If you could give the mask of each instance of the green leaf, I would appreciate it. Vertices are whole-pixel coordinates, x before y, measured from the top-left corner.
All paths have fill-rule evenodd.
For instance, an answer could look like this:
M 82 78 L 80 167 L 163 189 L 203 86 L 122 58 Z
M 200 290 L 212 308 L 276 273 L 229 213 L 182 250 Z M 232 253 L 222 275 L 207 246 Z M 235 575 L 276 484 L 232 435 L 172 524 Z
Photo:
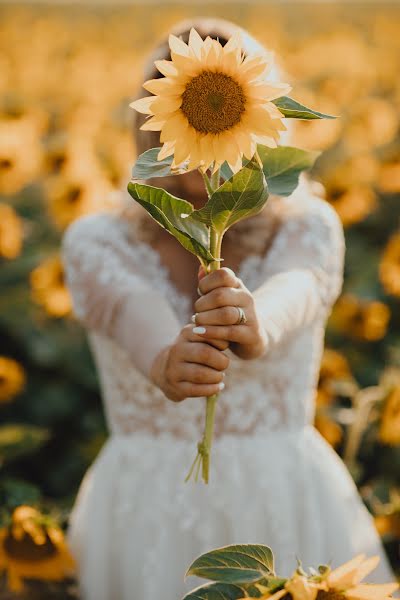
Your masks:
M 193 218 L 209 226 L 213 226 L 221 236 L 232 224 L 256 214 L 261 211 L 268 198 L 268 191 L 263 172 L 256 159 L 253 158 L 248 164 L 221 185 L 211 196 L 205 206 L 200 209 L 193 212 Z
M 165 229 L 172 235 L 189 251 L 208 263 L 215 259 L 209 251 L 209 232 L 207 227 L 197 219 L 193 219 L 192 214 L 195 211 L 193 205 L 185 200 L 173 196 L 161 188 L 151 186 L 132 182 L 128 182 L 128 191 L 133 198 L 142 205 L 153 218 Z
M 168 157 L 160 161 L 157 160 L 157 156 L 161 149 L 158 147 L 146 151 L 139 156 L 132 170 L 132 179 L 139 180 L 166 176 L 174 174 L 171 170 L 171 166 L 173 161 L 173 156 Z
M 186 594 L 182 600 L 237 600 L 245 596 L 245 590 L 237 586 L 223 583 L 213 583 L 209 584 L 206 584 L 199 587 Z
M 271 148 L 262 145 L 258 145 L 257 150 L 263 165 L 263 169 L 270 193 L 284 196 L 288 196 L 294 191 L 298 184 L 300 173 L 304 170 L 311 168 L 320 154 L 320 152 L 314 151 L 310 151 L 288 146 L 279 146 L 276 148 Z
M 331 115 L 322 113 L 309 108 L 303 105 L 295 100 L 287 96 L 283 96 L 272 101 L 278 108 L 286 118 L 293 118 L 305 120 L 324 119 L 334 119 L 338 117 Z
M 242 545 L 231 545 L 214 550 L 201 556 L 194 561 L 187 571 L 186 576 L 191 575 L 222 582 L 233 584 L 245 584 L 257 582 L 262 578 L 273 574 L 274 564 L 273 554 L 270 548 L 264 545 L 252 544 L 244 544 Z

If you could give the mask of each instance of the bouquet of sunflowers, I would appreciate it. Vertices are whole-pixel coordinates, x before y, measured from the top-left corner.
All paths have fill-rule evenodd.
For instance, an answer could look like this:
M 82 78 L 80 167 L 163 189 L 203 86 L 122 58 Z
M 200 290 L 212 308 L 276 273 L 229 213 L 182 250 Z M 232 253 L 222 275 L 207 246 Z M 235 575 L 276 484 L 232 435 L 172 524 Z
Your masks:
M 290 195 L 297 186 L 300 172 L 312 166 L 319 153 L 286 146 L 277 146 L 282 131 L 287 130 L 283 120 L 289 118 L 310 120 L 332 117 L 307 108 L 288 96 L 291 87 L 285 83 L 268 81 L 267 76 L 272 65 L 270 56 L 266 54 L 243 55 L 240 33 L 231 37 L 223 47 L 218 40 L 207 37 L 204 41 L 193 28 L 187 44 L 172 34 L 169 39 L 171 60 L 156 60 L 155 65 L 163 77 L 144 82 L 144 87 L 151 95 L 135 101 L 130 105 L 136 110 L 149 116 L 141 129 L 160 132 L 162 147 L 149 149 L 137 158 L 128 187 L 129 194 L 146 209 L 151 216 L 190 252 L 197 256 L 206 273 L 219 268 L 221 260 L 221 245 L 225 232 L 234 224 L 261 211 L 271 193 L 283 196 Z M 141 180 L 185 173 L 196 169 L 200 170 L 208 195 L 208 201 L 198 210 L 187 200 L 173 196 L 162 188 L 143 184 Z M 196 481 L 201 467 L 203 480 L 207 483 L 209 478 L 209 463 L 217 395 L 207 398 L 204 436 L 198 445 L 198 453 L 186 480 L 194 474 Z

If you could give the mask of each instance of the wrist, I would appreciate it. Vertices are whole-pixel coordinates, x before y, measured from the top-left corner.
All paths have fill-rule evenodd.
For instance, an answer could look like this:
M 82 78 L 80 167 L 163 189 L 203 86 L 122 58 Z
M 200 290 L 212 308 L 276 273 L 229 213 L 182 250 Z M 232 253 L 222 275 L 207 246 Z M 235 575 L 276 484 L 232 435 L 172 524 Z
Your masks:
M 153 384 L 163 390 L 164 386 L 165 376 L 164 378 L 165 368 L 167 363 L 170 347 L 169 345 L 162 348 L 156 355 L 153 360 L 150 370 L 149 374 L 149 378 Z

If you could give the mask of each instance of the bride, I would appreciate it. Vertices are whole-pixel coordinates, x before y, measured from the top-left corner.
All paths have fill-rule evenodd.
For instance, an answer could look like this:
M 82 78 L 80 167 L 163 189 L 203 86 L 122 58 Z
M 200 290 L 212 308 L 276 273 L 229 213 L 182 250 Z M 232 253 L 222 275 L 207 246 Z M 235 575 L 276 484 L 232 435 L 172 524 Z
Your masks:
M 314 186 L 303 176 L 296 191 L 287 198 L 271 196 L 262 212 L 233 226 L 223 239 L 224 268 L 206 275 L 198 269 L 198 261 L 129 198 L 117 211 L 81 217 L 68 228 L 63 239 L 63 259 L 76 315 L 86 328 L 99 375 L 110 437 L 82 482 L 71 516 L 68 538 L 78 564 L 81 591 L 84 600 L 177 600 L 202 581 L 194 577 L 182 580 L 187 567 L 199 554 L 224 545 L 236 543 L 263 543 L 274 549 L 277 573 L 288 577 L 294 570 L 298 556 L 306 567 L 329 561 L 335 566 L 361 552 L 382 557 L 374 578 L 377 583 L 393 579 L 372 519 L 359 498 L 356 487 L 338 456 L 312 426 L 315 391 L 323 345 L 325 321 L 342 285 L 344 242 L 342 228 L 334 210 L 316 194 Z M 206 397 L 219 391 L 209 485 L 184 481 L 202 433 Z M 166 179 L 162 186 L 200 207 L 207 201 L 198 171 Z M 191 27 L 224 43 L 238 28 L 224 21 L 204 19 L 178 25 L 174 32 L 186 42 Z M 141 116 L 134 125 L 138 153 L 160 144 L 156 132 L 140 131 Z M 144 79 L 155 77 L 154 58 L 169 58 L 166 41 L 158 46 L 148 63 Z M 258 43 L 242 31 L 245 52 Z M 239 306 L 244 310 L 248 322 L 236 326 Z

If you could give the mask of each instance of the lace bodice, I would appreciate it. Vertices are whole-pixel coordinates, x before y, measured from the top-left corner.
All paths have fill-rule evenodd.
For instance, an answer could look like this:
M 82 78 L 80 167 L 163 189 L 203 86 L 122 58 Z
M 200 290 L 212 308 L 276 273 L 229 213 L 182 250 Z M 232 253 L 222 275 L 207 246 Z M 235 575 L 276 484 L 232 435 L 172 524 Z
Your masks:
M 65 232 L 62 247 L 67 283 L 72 295 L 75 314 L 87 330 L 98 371 L 110 430 L 117 435 L 145 431 L 155 435 L 172 435 L 194 441 L 199 439 L 203 430 L 205 398 L 188 398 L 180 403 L 171 402 L 148 377 L 152 360 L 160 349 L 173 341 L 183 326 L 190 321 L 191 300 L 176 290 L 157 251 L 139 237 L 136 225 L 110 212 L 78 218 Z M 302 428 L 313 420 L 315 391 L 323 345 L 325 321 L 342 285 L 344 243 L 342 227 L 333 209 L 301 185 L 291 196 L 280 200 L 283 220 L 265 256 L 250 255 L 245 258 L 236 274 L 253 294 L 269 339 L 268 351 L 258 359 L 244 360 L 225 350 L 231 360 L 225 379 L 225 388 L 219 395 L 214 436 L 260 434 L 273 430 Z

